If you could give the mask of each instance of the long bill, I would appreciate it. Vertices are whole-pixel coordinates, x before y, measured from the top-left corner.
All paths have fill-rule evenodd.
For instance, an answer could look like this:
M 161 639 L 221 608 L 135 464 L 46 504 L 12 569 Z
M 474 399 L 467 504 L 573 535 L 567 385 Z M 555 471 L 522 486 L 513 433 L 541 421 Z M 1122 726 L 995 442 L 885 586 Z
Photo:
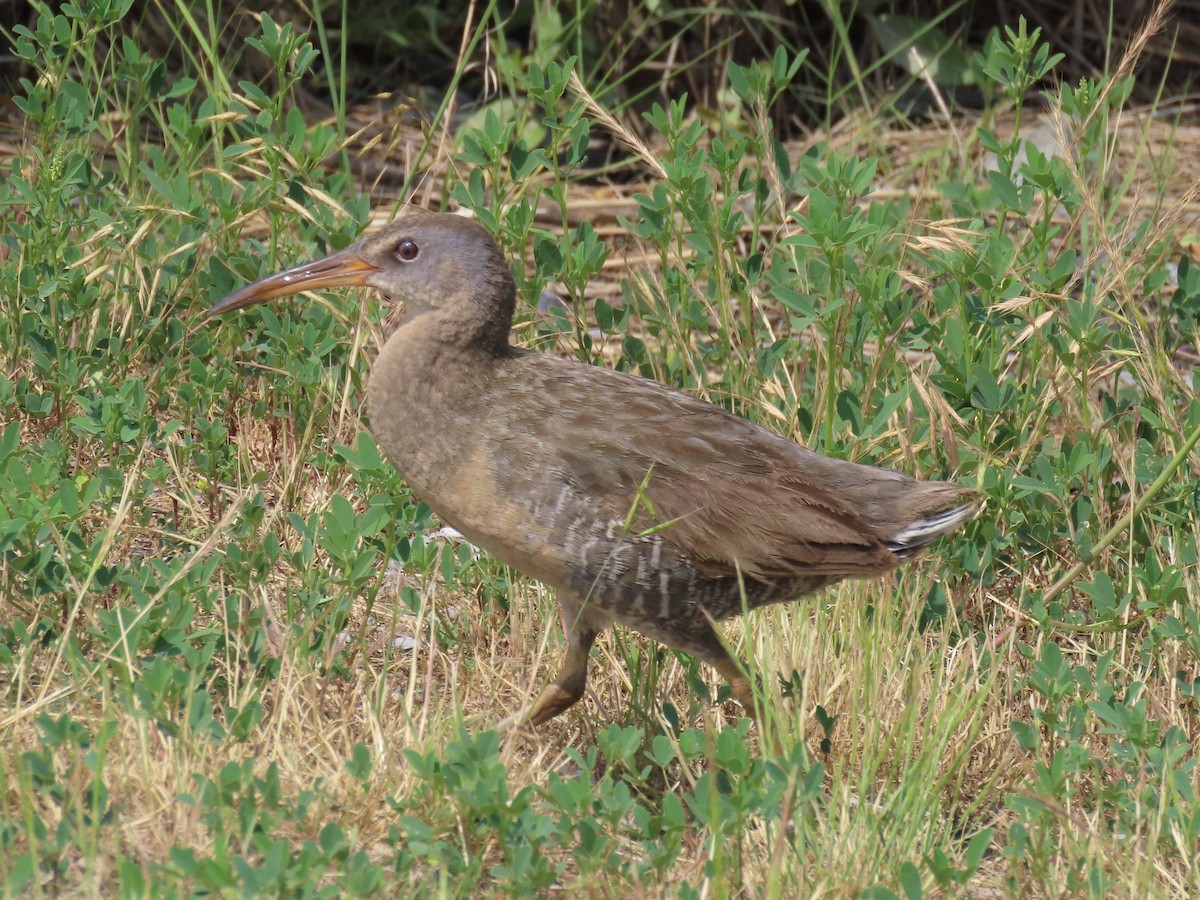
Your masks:
M 316 261 L 298 265 L 245 286 L 213 304 L 207 314 L 213 316 L 250 306 L 280 297 L 295 295 L 301 292 L 343 286 L 365 286 L 368 275 L 379 271 L 379 267 L 348 251 L 342 251 Z

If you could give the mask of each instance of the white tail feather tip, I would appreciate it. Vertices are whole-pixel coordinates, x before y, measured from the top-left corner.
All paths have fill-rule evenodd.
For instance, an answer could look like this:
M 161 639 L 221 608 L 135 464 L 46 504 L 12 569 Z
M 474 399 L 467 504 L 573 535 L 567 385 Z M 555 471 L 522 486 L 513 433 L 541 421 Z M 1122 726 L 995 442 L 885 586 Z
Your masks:
M 889 550 L 901 556 L 924 547 L 939 537 L 953 530 L 974 514 L 978 507 L 977 502 L 968 502 L 916 520 L 908 524 L 903 530 L 889 538 L 885 543 Z

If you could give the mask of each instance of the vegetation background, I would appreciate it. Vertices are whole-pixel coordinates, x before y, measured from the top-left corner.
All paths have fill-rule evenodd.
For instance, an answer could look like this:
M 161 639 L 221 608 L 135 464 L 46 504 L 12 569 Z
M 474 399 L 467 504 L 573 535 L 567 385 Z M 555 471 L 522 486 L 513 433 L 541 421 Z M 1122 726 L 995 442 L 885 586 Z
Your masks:
M 1192 95 L 1200 14 L 1195 4 L 920 4 L 589 2 L 226 5 L 98 0 L 87 4 L 2 3 L 0 226 L 0 882 L 6 895 L 522 895 L 572 890 L 588 896 L 1194 896 L 1200 894 L 1197 705 L 1200 695 L 1200 586 L 1197 581 L 1200 270 L 1196 269 L 1200 131 Z M 532 698 L 562 653 L 552 595 L 449 536 L 382 458 L 359 415 L 363 384 L 388 315 L 373 298 L 340 294 L 206 322 L 203 310 L 246 280 L 348 243 L 410 202 L 475 214 L 511 252 L 520 293 L 517 341 L 679 385 L 825 453 L 978 486 L 987 507 L 964 531 L 894 576 L 757 613 L 727 630 L 779 701 L 752 727 L 704 667 L 620 629 L 598 645 L 586 702 L 541 730 L 498 735 L 490 725 Z

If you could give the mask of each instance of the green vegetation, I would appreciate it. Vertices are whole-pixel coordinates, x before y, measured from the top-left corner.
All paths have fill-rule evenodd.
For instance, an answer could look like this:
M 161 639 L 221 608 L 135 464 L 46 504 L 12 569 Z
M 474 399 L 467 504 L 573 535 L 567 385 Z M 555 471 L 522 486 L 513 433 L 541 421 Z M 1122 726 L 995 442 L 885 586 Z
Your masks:
M 507 98 L 446 129 L 441 101 L 401 162 L 420 203 L 470 209 L 512 253 L 521 297 L 519 340 L 680 385 L 826 453 L 979 486 L 988 505 L 964 531 L 888 581 L 845 584 L 807 601 L 754 614 L 728 631 L 781 699 L 754 727 L 695 662 L 620 631 L 597 647 L 586 701 L 539 732 L 499 736 L 489 725 L 521 706 L 556 666 L 562 643 L 550 594 L 451 539 L 382 458 L 359 416 L 363 384 L 387 314 L 373 298 L 344 293 L 205 321 L 207 306 L 247 280 L 348 243 L 392 205 L 363 189 L 363 146 L 319 28 L 312 39 L 263 15 L 245 49 L 271 77 L 240 80 L 222 54 L 222 26 L 179 8 L 171 66 L 128 28 L 132 0 L 50 8 L 13 35 L 14 52 L 37 74 L 20 82 L 23 141 L 0 181 L 0 875 L 5 894 L 395 896 L 415 893 L 735 896 L 1194 895 L 1200 892 L 1200 806 L 1195 751 L 1200 680 L 1200 602 L 1196 539 L 1200 272 L 1187 253 L 1198 184 L 1178 184 L 1179 140 L 1170 115 L 1126 116 L 1138 58 L 1027 104 L 1060 59 L 1023 25 L 999 32 L 967 62 L 998 102 L 979 122 L 890 131 L 883 112 L 799 146 L 778 135 L 772 111 L 814 61 L 786 48 L 716 70 L 726 105 L 712 116 L 682 98 L 648 107 L 636 128 L 603 105 L 604 85 L 577 78 L 581 12 L 551 52 L 513 52 L 494 16 L 478 21 L 464 48 L 493 47 Z M 595 138 L 616 138 L 638 183 L 604 188 L 584 157 Z M 293 99 L 306 79 L 327 82 L 334 113 L 305 116 Z M 568 308 L 535 312 L 549 284 Z

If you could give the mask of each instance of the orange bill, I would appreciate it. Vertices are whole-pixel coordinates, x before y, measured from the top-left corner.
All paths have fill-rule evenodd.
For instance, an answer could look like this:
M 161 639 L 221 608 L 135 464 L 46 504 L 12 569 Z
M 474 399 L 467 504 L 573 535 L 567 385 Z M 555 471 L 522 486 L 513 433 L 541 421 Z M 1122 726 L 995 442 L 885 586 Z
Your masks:
M 380 269 L 352 252 L 342 251 L 319 260 L 298 265 L 245 286 L 215 303 L 209 310 L 209 315 L 216 315 L 264 302 L 275 298 L 294 295 L 305 291 L 344 286 L 364 286 L 369 275 Z

